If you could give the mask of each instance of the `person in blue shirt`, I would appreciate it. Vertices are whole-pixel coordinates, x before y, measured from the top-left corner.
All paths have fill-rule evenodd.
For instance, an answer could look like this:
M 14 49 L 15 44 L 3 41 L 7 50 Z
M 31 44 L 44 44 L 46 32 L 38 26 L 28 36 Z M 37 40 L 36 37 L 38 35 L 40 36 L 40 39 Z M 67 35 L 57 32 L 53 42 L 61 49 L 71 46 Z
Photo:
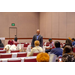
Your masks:
M 75 44 L 75 39 L 73 37 L 72 39 L 72 46 L 74 46 Z
M 52 49 L 50 53 L 50 54 L 54 54 L 58 56 L 62 56 L 63 51 L 60 47 L 60 43 L 61 42 L 57 41 L 55 43 L 55 47 L 57 48 Z

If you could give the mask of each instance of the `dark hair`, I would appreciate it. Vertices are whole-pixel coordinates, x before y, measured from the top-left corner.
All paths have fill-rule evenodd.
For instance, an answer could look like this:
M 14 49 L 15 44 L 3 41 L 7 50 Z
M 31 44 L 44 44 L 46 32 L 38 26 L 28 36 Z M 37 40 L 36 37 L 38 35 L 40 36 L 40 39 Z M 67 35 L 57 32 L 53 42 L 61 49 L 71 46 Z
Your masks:
M 75 38 L 73 38 L 71 39 L 75 41 Z
M 55 42 L 55 47 L 58 48 L 60 48 L 60 42 L 58 41 Z
M 72 44 L 71 40 L 67 39 L 66 40 L 65 44 L 68 45 L 70 45 L 72 48 Z
M 72 40 L 75 40 L 73 37 Z
M 65 46 L 63 52 L 64 53 L 70 53 L 71 51 L 71 47 L 69 46 Z
M 48 39 L 49 41 L 53 39 L 51 38 Z

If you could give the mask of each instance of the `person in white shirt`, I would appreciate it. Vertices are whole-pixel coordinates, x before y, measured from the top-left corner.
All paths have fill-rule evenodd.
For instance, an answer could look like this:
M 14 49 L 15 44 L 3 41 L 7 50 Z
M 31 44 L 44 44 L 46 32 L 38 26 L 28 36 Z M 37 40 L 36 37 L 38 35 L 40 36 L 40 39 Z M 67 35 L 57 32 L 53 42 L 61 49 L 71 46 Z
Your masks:
M 51 49 L 55 48 L 54 45 L 54 41 L 53 43 L 52 38 L 49 39 L 50 45 L 46 48 L 45 52 L 47 53 L 51 51 Z
M 17 47 L 15 45 L 11 45 L 7 44 L 4 48 L 5 51 L 6 49 L 7 53 L 10 53 L 11 50 L 17 50 Z
M 27 53 L 30 52 L 31 52 L 31 43 L 29 43 L 29 44 L 26 51 Z
M 35 45 L 35 47 L 31 49 L 31 53 L 30 51 L 29 55 L 26 56 L 33 56 L 33 53 L 38 53 L 43 52 L 43 51 L 42 47 L 38 46 L 40 45 L 40 43 L 37 39 L 34 43 Z

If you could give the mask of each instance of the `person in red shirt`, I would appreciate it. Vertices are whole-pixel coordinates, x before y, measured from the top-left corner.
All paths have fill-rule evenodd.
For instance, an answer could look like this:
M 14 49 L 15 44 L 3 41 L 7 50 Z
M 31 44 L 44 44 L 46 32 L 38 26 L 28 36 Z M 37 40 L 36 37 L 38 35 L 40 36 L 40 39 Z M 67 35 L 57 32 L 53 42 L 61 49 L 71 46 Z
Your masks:
M 8 44 L 13 45 L 14 44 L 12 39 L 11 38 L 8 42 Z

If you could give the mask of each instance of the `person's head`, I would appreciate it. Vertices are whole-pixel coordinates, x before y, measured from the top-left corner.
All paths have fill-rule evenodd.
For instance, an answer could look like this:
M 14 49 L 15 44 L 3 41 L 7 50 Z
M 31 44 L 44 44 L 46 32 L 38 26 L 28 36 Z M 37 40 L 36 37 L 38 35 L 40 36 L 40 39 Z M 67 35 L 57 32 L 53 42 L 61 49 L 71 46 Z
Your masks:
M 75 59 L 73 54 L 64 54 L 62 57 L 62 62 L 75 62 Z
M 34 42 L 35 46 L 39 46 L 40 44 L 41 43 L 37 40 Z
M 42 53 L 44 52 L 40 53 L 36 56 L 38 57 L 35 59 L 39 62 L 49 62 L 50 56 L 46 53 Z
M 12 41 L 12 39 L 8 39 L 11 41 Z
M 16 34 L 15 37 L 17 36 Z
M 69 53 L 73 50 L 72 49 L 68 44 L 67 46 L 65 46 L 63 50 L 63 54 L 68 53 Z
M 72 37 L 72 42 L 75 41 L 74 37 L 73 39 Z
M 38 36 L 40 34 L 40 30 L 38 28 L 36 32 L 37 34 Z
M 67 39 L 66 40 L 66 44 L 70 45 L 71 47 L 72 45 L 72 44 L 71 40 Z
M 52 43 L 52 38 L 49 38 L 49 42 Z
M 55 47 L 58 48 L 60 48 L 60 42 L 58 41 L 55 42 Z
M 2 43 L 1 39 L 0 42 L 1 43 Z

